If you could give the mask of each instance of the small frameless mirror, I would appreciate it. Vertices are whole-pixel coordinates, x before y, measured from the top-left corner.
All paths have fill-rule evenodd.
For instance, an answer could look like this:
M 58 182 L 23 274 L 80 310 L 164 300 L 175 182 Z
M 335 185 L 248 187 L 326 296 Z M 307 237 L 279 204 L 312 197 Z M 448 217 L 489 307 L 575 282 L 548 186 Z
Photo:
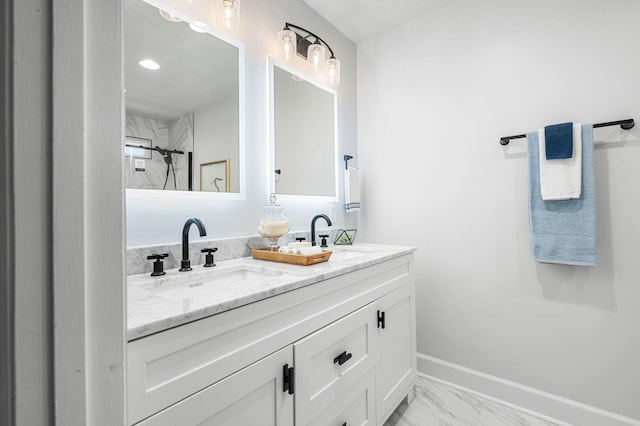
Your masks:
M 336 91 L 270 58 L 270 102 L 271 160 L 270 169 L 272 173 L 271 184 L 272 192 L 286 196 L 310 196 L 329 201 L 337 201 L 338 171 L 337 154 L 337 96 Z

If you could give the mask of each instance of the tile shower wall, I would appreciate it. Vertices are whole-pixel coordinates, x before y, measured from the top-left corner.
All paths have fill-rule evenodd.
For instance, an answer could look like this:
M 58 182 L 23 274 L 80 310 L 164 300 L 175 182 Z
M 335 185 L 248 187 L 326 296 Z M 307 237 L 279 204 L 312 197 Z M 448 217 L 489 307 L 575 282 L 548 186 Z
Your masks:
M 188 190 L 188 152 L 193 150 L 193 114 L 189 114 L 170 121 L 166 121 L 133 114 L 126 114 L 126 136 L 151 140 L 152 146 L 182 151 L 186 154 L 171 154 L 176 178 L 175 184 L 173 178 L 173 173 L 170 171 L 166 186 L 166 190 Z M 149 189 L 162 189 L 167 177 L 167 166 L 160 152 L 151 151 L 151 159 L 145 159 L 145 171 L 135 171 L 134 159 L 126 156 L 124 168 L 126 188 Z

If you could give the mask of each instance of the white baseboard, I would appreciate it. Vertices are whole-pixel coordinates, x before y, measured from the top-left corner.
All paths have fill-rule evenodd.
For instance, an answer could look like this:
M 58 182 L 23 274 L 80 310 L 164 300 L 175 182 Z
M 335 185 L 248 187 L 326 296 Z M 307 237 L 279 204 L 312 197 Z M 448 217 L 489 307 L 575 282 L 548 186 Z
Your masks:
M 417 365 L 418 373 L 428 377 L 479 395 L 480 396 L 543 418 L 556 419 L 571 425 L 588 426 L 640 426 L 640 420 L 630 418 L 557 395 L 484 373 L 462 366 L 419 353 Z

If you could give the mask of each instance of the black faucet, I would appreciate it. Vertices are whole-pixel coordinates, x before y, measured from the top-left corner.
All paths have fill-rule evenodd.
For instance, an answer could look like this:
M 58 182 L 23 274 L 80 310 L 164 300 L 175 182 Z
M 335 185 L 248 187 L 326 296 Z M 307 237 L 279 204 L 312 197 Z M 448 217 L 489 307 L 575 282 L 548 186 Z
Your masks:
M 181 267 L 179 271 L 191 271 L 192 269 L 190 265 L 189 254 L 189 233 L 190 227 L 193 223 L 198 227 L 200 236 L 202 237 L 207 235 L 205 226 L 200 219 L 196 218 L 188 218 L 183 227 L 182 236 L 182 254 Z
M 324 218 L 328 225 L 328 226 L 332 226 L 332 223 L 329 217 L 324 214 L 319 214 L 315 216 L 314 216 L 311 222 L 311 240 L 312 246 L 316 246 L 315 237 L 315 225 L 316 221 L 320 218 Z

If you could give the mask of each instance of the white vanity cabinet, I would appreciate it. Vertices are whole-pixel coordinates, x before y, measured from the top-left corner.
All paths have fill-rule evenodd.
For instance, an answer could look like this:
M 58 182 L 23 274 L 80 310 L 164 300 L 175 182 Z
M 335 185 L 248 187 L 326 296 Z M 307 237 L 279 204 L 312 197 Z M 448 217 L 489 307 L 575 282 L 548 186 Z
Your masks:
M 412 395 L 416 375 L 414 283 L 412 253 L 383 261 L 211 316 L 131 341 L 128 345 L 128 423 L 144 425 L 324 425 L 381 425 L 405 396 Z

